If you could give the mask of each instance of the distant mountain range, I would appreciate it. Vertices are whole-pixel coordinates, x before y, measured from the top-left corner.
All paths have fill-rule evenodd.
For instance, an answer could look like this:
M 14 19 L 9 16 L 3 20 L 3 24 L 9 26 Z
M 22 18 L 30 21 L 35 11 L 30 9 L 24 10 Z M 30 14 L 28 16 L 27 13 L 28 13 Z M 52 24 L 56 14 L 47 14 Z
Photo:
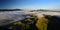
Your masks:
M 0 11 L 24 11 L 21 9 L 0 9 Z
M 30 10 L 30 12 L 33 12 L 33 11 L 44 11 L 44 12 L 60 12 L 60 10 L 37 9 L 37 10 Z M 24 11 L 24 10 L 21 9 L 0 9 L 0 13 L 1 11 Z M 25 11 L 26 11 L 26 10 Z
M 60 12 L 60 10 L 51 10 L 43 9 L 40 9 L 36 10 L 31 10 L 31 12 L 35 11 L 39 11 L 50 12 Z

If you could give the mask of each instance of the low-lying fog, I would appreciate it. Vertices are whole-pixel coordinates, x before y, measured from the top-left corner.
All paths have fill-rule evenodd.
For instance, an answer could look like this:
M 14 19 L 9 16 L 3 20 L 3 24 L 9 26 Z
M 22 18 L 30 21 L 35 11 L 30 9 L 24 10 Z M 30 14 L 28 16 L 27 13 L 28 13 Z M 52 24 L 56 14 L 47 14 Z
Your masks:
M 47 15 L 60 15 L 60 12 L 46 12 L 38 11 L 40 12 L 35 12 L 23 11 L 11 11 L 7 12 L 8 11 L 4 12 L 0 12 L 0 25 L 5 25 L 13 22 L 18 21 L 25 18 L 27 16 L 23 16 L 31 13 L 34 13 L 38 15 L 46 14 Z

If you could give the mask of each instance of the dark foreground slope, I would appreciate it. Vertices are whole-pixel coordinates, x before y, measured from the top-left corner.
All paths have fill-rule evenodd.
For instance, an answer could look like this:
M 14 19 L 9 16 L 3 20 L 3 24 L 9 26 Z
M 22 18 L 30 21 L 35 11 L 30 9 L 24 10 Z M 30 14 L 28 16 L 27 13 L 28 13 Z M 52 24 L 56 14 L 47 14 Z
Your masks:
M 48 16 L 50 15 L 44 17 L 48 19 L 48 21 L 47 30 L 60 30 L 60 16 Z

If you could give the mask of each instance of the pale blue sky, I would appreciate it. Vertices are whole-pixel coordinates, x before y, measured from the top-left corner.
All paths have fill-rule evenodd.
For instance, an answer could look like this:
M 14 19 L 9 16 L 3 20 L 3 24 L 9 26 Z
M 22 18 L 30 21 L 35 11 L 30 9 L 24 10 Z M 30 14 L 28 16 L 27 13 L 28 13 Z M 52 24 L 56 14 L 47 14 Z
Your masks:
M 3 9 L 16 9 L 14 8 L 23 9 L 29 9 L 27 10 L 33 9 L 31 10 L 38 9 L 60 9 L 60 0 L 0 0 L 0 8 Z

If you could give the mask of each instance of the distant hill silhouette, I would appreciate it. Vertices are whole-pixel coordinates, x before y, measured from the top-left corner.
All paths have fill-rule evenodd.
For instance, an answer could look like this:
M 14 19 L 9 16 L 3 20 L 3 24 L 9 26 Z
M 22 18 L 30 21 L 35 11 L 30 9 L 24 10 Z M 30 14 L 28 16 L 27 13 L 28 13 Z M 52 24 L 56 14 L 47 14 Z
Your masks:
M 36 9 L 38 10 L 33 10 L 29 12 L 38 11 L 50 12 L 60 12 L 60 10 L 54 10 L 42 9 Z
M 21 9 L 0 9 L 0 11 L 24 11 Z

